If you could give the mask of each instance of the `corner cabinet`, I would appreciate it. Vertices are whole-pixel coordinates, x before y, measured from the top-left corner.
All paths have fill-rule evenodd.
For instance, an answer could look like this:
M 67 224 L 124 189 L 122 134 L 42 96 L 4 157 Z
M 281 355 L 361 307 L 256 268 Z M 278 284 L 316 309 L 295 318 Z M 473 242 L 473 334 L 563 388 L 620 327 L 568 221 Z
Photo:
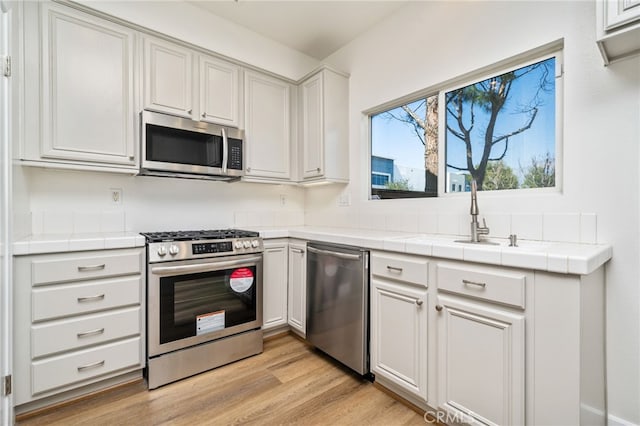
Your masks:
M 264 242 L 263 263 L 263 330 L 267 331 L 271 329 L 277 328 L 288 325 L 287 308 L 288 249 L 288 244 L 286 240 L 269 240 Z
M 348 78 L 344 75 L 327 68 L 324 68 L 303 81 L 299 86 L 300 90 L 301 126 L 300 130 L 302 151 L 301 170 L 301 177 L 302 183 L 322 182 L 349 182 L 349 95 Z
M 192 119 L 198 121 L 203 121 L 235 127 L 240 127 L 240 69 L 237 65 L 165 40 L 145 35 L 143 42 L 143 50 L 144 108 Z
M 604 265 L 587 275 L 563 274 L 380 251 L 371 251 L 371 296 L 370 350 L 371 368 L 378 383 L 423 409 L 438 415 L 438 420 L 447 424 L 510 425 L 567 424 L 578 425 L 605 425 L 607 417 L 605 398 L 605 362 Z
M 19 256 L 14 258 L 15 281 L 14 292 L 14 335 L 21 337 L 14 340 L 14 403 L 27 410 L 37 408 L 37 404 L 53 403 L 139 377 L 145 364 L 145 295 L 144 248 L 136 248 Z
M 288 267 L 288 321 L 289 325 L 294 331 L 303 336 L 306 334 L 306 242 L 293 240 L 289 242 Z
M 295 93 L 295 87 L 285 81 L 267 75 L 252 71 L 245 71 L 245 155 L 246 163 L 244 180 L 255 181 L 278 182 L 289 181 L 292 176 L 292 151 L 293 147 L 291 136 L 292 131 L 291 106 L 292 92 Z
M 118 169 L 135 169 L 137 148 L 135 93 L 136 89 L 135 70 L 136 44 L 134 31 L 123 26 L 62 5 L 46 2 L 25 3 L 25 80 L 30 82 L 25 91 L 26 137 L 19 157 L 23 160 L 39 162 L 40 166 L 92 166 L 97 170 L 109 167 L 114 171 Z M 41 79 L 37 78 L 31 66 L 41 71 Z M 32 114 L 37 116 L 40 105 L 39 121 L 33 122 Z
M 640 54 L 640 0 L 604 0 L 602 1 L 596 1 L 596 41 L 606 64 L 634 55 Z
M 376 380 L 390 387 L 399 394 L 414 403 L 427 403 L 427 359 L 428 327 L 427 260 L 416 257 L 385 254 L 373 252 L 371 256 L 370 333 L 370 358 L 371 370 L 376 376 Z

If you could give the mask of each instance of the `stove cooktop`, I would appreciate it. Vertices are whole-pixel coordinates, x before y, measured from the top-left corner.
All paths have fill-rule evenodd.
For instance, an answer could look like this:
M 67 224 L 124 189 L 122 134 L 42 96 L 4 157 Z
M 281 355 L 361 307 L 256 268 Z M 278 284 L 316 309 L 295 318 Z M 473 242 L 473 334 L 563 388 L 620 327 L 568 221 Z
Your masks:
M 146 243 L 181 241 L 214 240 L 241 238 L 249 238 L 260 237 L 258 232 L 235 229 L 221 229 L 219 230 L 207 230 L 185 231 L 152 232 L 144 233 L 140 234 L 146 237 Z

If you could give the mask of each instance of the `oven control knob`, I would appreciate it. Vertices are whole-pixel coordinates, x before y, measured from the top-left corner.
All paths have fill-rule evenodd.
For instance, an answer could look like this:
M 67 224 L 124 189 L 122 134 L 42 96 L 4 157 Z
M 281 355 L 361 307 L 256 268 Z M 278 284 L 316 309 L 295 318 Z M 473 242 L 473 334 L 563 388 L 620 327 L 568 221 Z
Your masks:
M 243 244 L 244 248 L 248 249 L 248 247 L 249 249 L 251 245 L 250 241 L 246 240 L 248 241 L 244 241 Z
M 169 253 L 174 256 L 178 254 L 179 252 L 179 247 L 175 245 L 171 245 L 169 249 Z
M 260 245 L 259 244 L 258 240 L 255 240 L 251 241 L 251 244 L 252 248 L 256 248 Z
M 235 244 L 235 248 L 238 249 L 242 249 L 243 245 L 242 241 L 236 241 Z
M 164 245 L 157 248 L 157 254 L 162 257 L 166 255 L 167 254 L 167 250 L 165 246 Z

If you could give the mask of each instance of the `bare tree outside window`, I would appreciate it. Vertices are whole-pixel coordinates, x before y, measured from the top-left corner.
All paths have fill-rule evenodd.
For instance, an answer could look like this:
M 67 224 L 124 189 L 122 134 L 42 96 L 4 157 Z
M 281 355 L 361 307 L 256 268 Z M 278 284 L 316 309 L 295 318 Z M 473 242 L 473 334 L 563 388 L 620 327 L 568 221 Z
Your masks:
M 478 189 L 493 190 L 527 187 L 555 186 L 555 179 L 525 179 L 526 175 L 535 172 L 527 170 L 520 171 L 519 164 L 530 163 L 531 167 L 537 167 L 536 158 L 555 151 L 555 57 L 499 75 L 446 93 L 446 163 L 448 175 L 456 174 L 466 174 L 477 181 Z M 551 155 L 546 155 L 546 171 L 555 173 L 555 158 Z

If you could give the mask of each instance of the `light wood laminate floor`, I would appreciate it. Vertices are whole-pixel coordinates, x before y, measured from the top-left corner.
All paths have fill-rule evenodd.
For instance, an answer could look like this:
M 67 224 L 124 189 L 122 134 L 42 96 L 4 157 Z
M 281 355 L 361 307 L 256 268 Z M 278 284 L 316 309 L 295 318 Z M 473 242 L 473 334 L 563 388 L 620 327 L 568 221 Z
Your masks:
M 242 424 L 269 425 L 289 424 L 310 425 L 428 425 L 421 415 L 310 347 L 296 337 L 287 334 L 267 341 L 262 354 L 150 391 L 143 382 L 113 390 L 24 420 L 17 424 L 26 426 L 35 425 L 219 425 Z

